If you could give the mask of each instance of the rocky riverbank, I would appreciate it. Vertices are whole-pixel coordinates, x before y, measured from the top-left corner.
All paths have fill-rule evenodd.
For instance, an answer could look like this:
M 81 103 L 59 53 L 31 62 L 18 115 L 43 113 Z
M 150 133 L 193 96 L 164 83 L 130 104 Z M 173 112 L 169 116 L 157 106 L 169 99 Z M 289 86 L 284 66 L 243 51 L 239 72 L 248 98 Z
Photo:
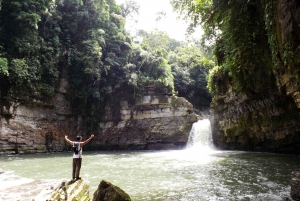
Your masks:
M 34 181 L 23 182 L 6 188 L 4 187 L 1 188 L 0 196 L 0 200 L 21 201 L 40 201 L 44 200 L 51 201 L 58 201 L 56 200 L 65 201 L 73 200 L 90 201 L 88 200 L 97 201 L 107 201 L 111 200 L 118 201 L 130 201 L 131 199 L 129 195 L 121 189 L 107 181 L 103 180 L 100 183 L 96 191 L 92 194 L 90 194 L 89 187 L 88 183 L 83 180 L 71 181 L 63 180 L 57 183 L 50 183 L 45 181 L 38 180 Z

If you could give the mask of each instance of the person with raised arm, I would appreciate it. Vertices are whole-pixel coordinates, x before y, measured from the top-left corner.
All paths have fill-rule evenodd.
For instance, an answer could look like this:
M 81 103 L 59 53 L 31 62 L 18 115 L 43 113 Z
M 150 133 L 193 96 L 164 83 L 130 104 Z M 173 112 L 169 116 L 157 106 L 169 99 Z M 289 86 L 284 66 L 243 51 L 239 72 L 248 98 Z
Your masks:
M 76 139 L 78 141 L 73 141 L 69 140 L 67 135 L 65 136 L 65 140 L 71 145 L 74 152 L 73 155 L 72 172 L 72 176 L 73 180 L 77 180 L 81 179 L 80 174 L 81 165 L 82 161 L 82 147 L 92 140 L 94 137 L 93 133 L 88 139 L 82 142 L 82 138 L 81 136 L 77 136 Z

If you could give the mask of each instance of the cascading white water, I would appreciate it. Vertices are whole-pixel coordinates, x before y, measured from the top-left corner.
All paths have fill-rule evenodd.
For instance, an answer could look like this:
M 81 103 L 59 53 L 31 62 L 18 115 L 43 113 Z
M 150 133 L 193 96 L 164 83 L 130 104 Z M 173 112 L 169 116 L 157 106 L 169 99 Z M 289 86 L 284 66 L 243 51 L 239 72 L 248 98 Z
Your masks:
M 208 148 L 212 148 L 212 141 L 211 128 L 210 121 L 207 119 L 203 119 L 205 120 L 199 120 L 199 121 L 194 123 L 190 132 L 188 141 L 187 146 L 187 148 L 199 149 Z

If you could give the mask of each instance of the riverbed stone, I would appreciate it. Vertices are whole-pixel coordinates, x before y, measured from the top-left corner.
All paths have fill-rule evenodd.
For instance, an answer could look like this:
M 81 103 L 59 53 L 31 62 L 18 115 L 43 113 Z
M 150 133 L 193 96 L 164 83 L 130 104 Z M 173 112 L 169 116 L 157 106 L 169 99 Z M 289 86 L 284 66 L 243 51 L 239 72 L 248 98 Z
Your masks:
M 292 173 L 291 184 L 291 192 L 290 194 L 293 200 L 298 201 L 300 201 L 300 170 L 296 170 Z
M 97 190 L 94 193 L 93 197 L 93 201 L 131 201 L 131 199 L 129 195 L 124 191 L 120 188 L 116 186 L 105 180 L 102 180 L 99 185 Z

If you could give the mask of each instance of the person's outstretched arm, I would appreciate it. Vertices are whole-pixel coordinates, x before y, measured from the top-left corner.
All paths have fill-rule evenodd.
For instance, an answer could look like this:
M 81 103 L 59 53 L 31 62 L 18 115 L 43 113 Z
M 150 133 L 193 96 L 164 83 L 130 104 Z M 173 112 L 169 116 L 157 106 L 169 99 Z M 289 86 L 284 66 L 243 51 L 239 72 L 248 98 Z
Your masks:
M 82 146 L 86 144 L 94 138 L 94 137 L 93 133 L 88 139 L 83 142 L 80 143 L 80 146 Z
M 69 144 L 73 146 L 73 142 L 70 140 L 69 140 L 67 135 L 65 135 L 65 139 Z

